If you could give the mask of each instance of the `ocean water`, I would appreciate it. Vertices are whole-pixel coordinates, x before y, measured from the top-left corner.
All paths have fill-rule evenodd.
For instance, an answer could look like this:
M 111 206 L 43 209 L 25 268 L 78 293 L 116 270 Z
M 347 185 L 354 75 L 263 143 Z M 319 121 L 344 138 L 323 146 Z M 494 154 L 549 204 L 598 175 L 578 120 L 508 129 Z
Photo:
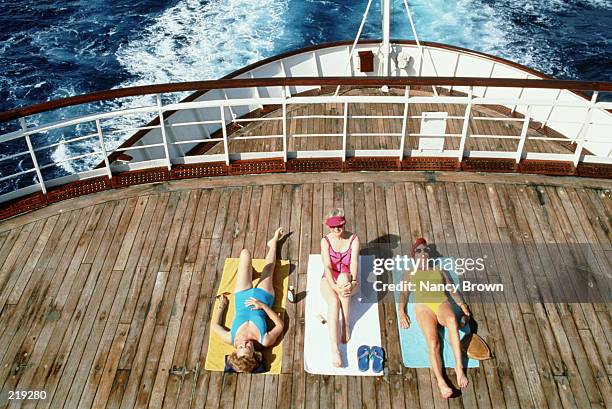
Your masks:
M 0 111 L 44 101 L 106 89 L 146 84 L 218 78 L 245 65 L 287 50 L 324 42 L 353 39 L 368 1 L 340 0 L 185 0 L 162 1 L 142 0 L 57 0 L 0 0 Z M 612 0 L 414 0 L 410 3 L 420 39 L 445 43 L 478 50 L 526 65 L 557 78 L 612 81 Z M 89 141 L 45 149 L 39 153 L 43 164 L 87 151 Z M 412 38 L 402 0 L 394 0 L 392 38 Z M 49 177 L 84 169 L 99 161 L 100 157 L 89 157 L 48 168 Z M 380 2 L 375 0 L 362 38 L 380 38 Z M 0 163 L 0 174 L 31 167 L 31 163 L 25 158 Z M 105 105 L 105 108 L 118 108 L 143 102 L 138 99 L 128 99 Z M 0 155 L 6 155 L 24 148 L 14 144 L 0 144 Z M 61 138 L 61 132 L 34 140 L 35 147 Z M 76 115 L 98 107 L 78 107 L 65 110 L 62 115 Z M 107 142 L 111 145 L 119 144 L 125 135 L 113 134 Z M 16 124 L 0 124 L 0 132 L 13 129 Z M 10 180 L 0 184 L 0 191 L 14 186 Z M 21 182 L 28 184 L 33 176 L 31 172 Z M 32 125 L 42 118 L 28 119 Z M 48 113 L 44 120 L 54 119 Z

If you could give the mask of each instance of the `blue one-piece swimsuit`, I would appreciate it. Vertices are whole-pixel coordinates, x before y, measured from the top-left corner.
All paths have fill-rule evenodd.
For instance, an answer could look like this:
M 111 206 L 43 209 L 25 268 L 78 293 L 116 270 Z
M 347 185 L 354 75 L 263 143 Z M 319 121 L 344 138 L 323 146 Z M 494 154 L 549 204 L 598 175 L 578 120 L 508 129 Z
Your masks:
M 258 329 L 260 333 L 260 343 L 263 344 L 263 339 L 267 331 L 266 314 L 263 310 L 251 310 L 251 307 L 245 305 L 245 301 L 252 297 L 262 302 L 271 308 L 274 302 L 274 296 L 265 290 L 255 287 L 235 293 L 235 316 L 230 331 L 232 343 L 233 345 L 235 339 L 235 335 L 238 329 L 243 324 L 248 321 L 252 322 Z

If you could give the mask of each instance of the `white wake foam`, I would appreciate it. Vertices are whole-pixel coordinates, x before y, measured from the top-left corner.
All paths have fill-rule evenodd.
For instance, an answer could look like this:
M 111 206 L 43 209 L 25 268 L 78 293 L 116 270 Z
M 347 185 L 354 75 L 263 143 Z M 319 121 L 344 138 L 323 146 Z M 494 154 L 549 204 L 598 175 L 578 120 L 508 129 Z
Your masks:
M 284 32 L 284 15 L 287 10 L 287 0 L 184 0 L 166 10 L 135 39 L 119 47 L 116 57 L 121 66 L 132 75 L 130 79 L 118 85 L 117 88 L 141 85 L 213 79 L 221 77 L 241 67 L 273 55 L 275 45 Z M 154 97 L 134 97 L 108 103 L 108 111 L 155 104 Z M 53 159 L 58 161 L 76 155 L 88 147 L 75 145 L 70 147 L 63 146 L 54 152 Z M 146 121 L 120 117 L 107 124 L 112 129 L 145 125 Z M 107 149 L 111 150 L 120 144 L 126 135 L 106 135 Z M 97 165 L 96 157 L 86 158 L 77 166 L 80 170 Z M 69 161 L 62 164 L 63 169 L 71 173 L 77 170 L 75 164 Z M 178 94 L 171 97 L 175 102 L 183 96 Z M 88 145 L 95 146 L 96 141 L 87 141 Z
M 261 0 L 257 1 L 243 0 L 184 0 L 164 12 L 153 25 L 145 29 L 141 37 L 118 49 L 117 56 L 119 63 L 131 73 L 134 77 L 119 87 L 156 83 L 210 79 L 218 78 L 238 68 L 271 55 L 275 46 L 275 40 L 283 34 L 283 16 L 287 9 L 287 3 L 283 0 Z

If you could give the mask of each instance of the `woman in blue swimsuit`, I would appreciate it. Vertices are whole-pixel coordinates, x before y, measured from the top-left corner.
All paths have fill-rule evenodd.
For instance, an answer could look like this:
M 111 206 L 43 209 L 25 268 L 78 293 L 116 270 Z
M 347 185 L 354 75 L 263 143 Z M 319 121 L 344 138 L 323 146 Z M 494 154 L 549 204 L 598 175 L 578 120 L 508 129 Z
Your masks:
M 277 244 L 280 238 L 284 234 L 283 229 L 279 228 L 275 232 L 273 238 L 268 241 L 268 249 L 265 266 L 258 284 L 253 288 L 252 283 L 252 257 L 248 250 L 244 249 L 241 251 L 236 283 L 234 291 L 235 311 L 235 317 L 229 331 L 222 326 L 222 318 L 229 301 L 225 295 L 220 296 L 219 308 L 214 319 L 212 328 L 223 341 L 234 346 L 235 350 L 229 357 L 229 363 L 236 372 L 252 372 L 261 364 L 262 354 L 256 350 L 256 346 L 267 347 L 274 345 L 283 330 L 283 320 L 272 309 L 274 298 L 273 276 L 276 263 Z M 274 323 L 274 327 L 267 331 L 266 316 Z

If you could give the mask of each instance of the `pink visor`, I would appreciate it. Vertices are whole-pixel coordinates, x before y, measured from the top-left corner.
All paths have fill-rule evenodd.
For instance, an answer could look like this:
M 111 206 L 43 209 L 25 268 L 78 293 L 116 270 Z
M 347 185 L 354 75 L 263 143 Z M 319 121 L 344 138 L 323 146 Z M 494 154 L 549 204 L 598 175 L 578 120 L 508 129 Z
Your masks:
M 328 218 L 325 223 L 328 227 L 339 227 L 343 226 L 346 222 L 345 218 L 341 216 L 334 216 L 329 218 Z

